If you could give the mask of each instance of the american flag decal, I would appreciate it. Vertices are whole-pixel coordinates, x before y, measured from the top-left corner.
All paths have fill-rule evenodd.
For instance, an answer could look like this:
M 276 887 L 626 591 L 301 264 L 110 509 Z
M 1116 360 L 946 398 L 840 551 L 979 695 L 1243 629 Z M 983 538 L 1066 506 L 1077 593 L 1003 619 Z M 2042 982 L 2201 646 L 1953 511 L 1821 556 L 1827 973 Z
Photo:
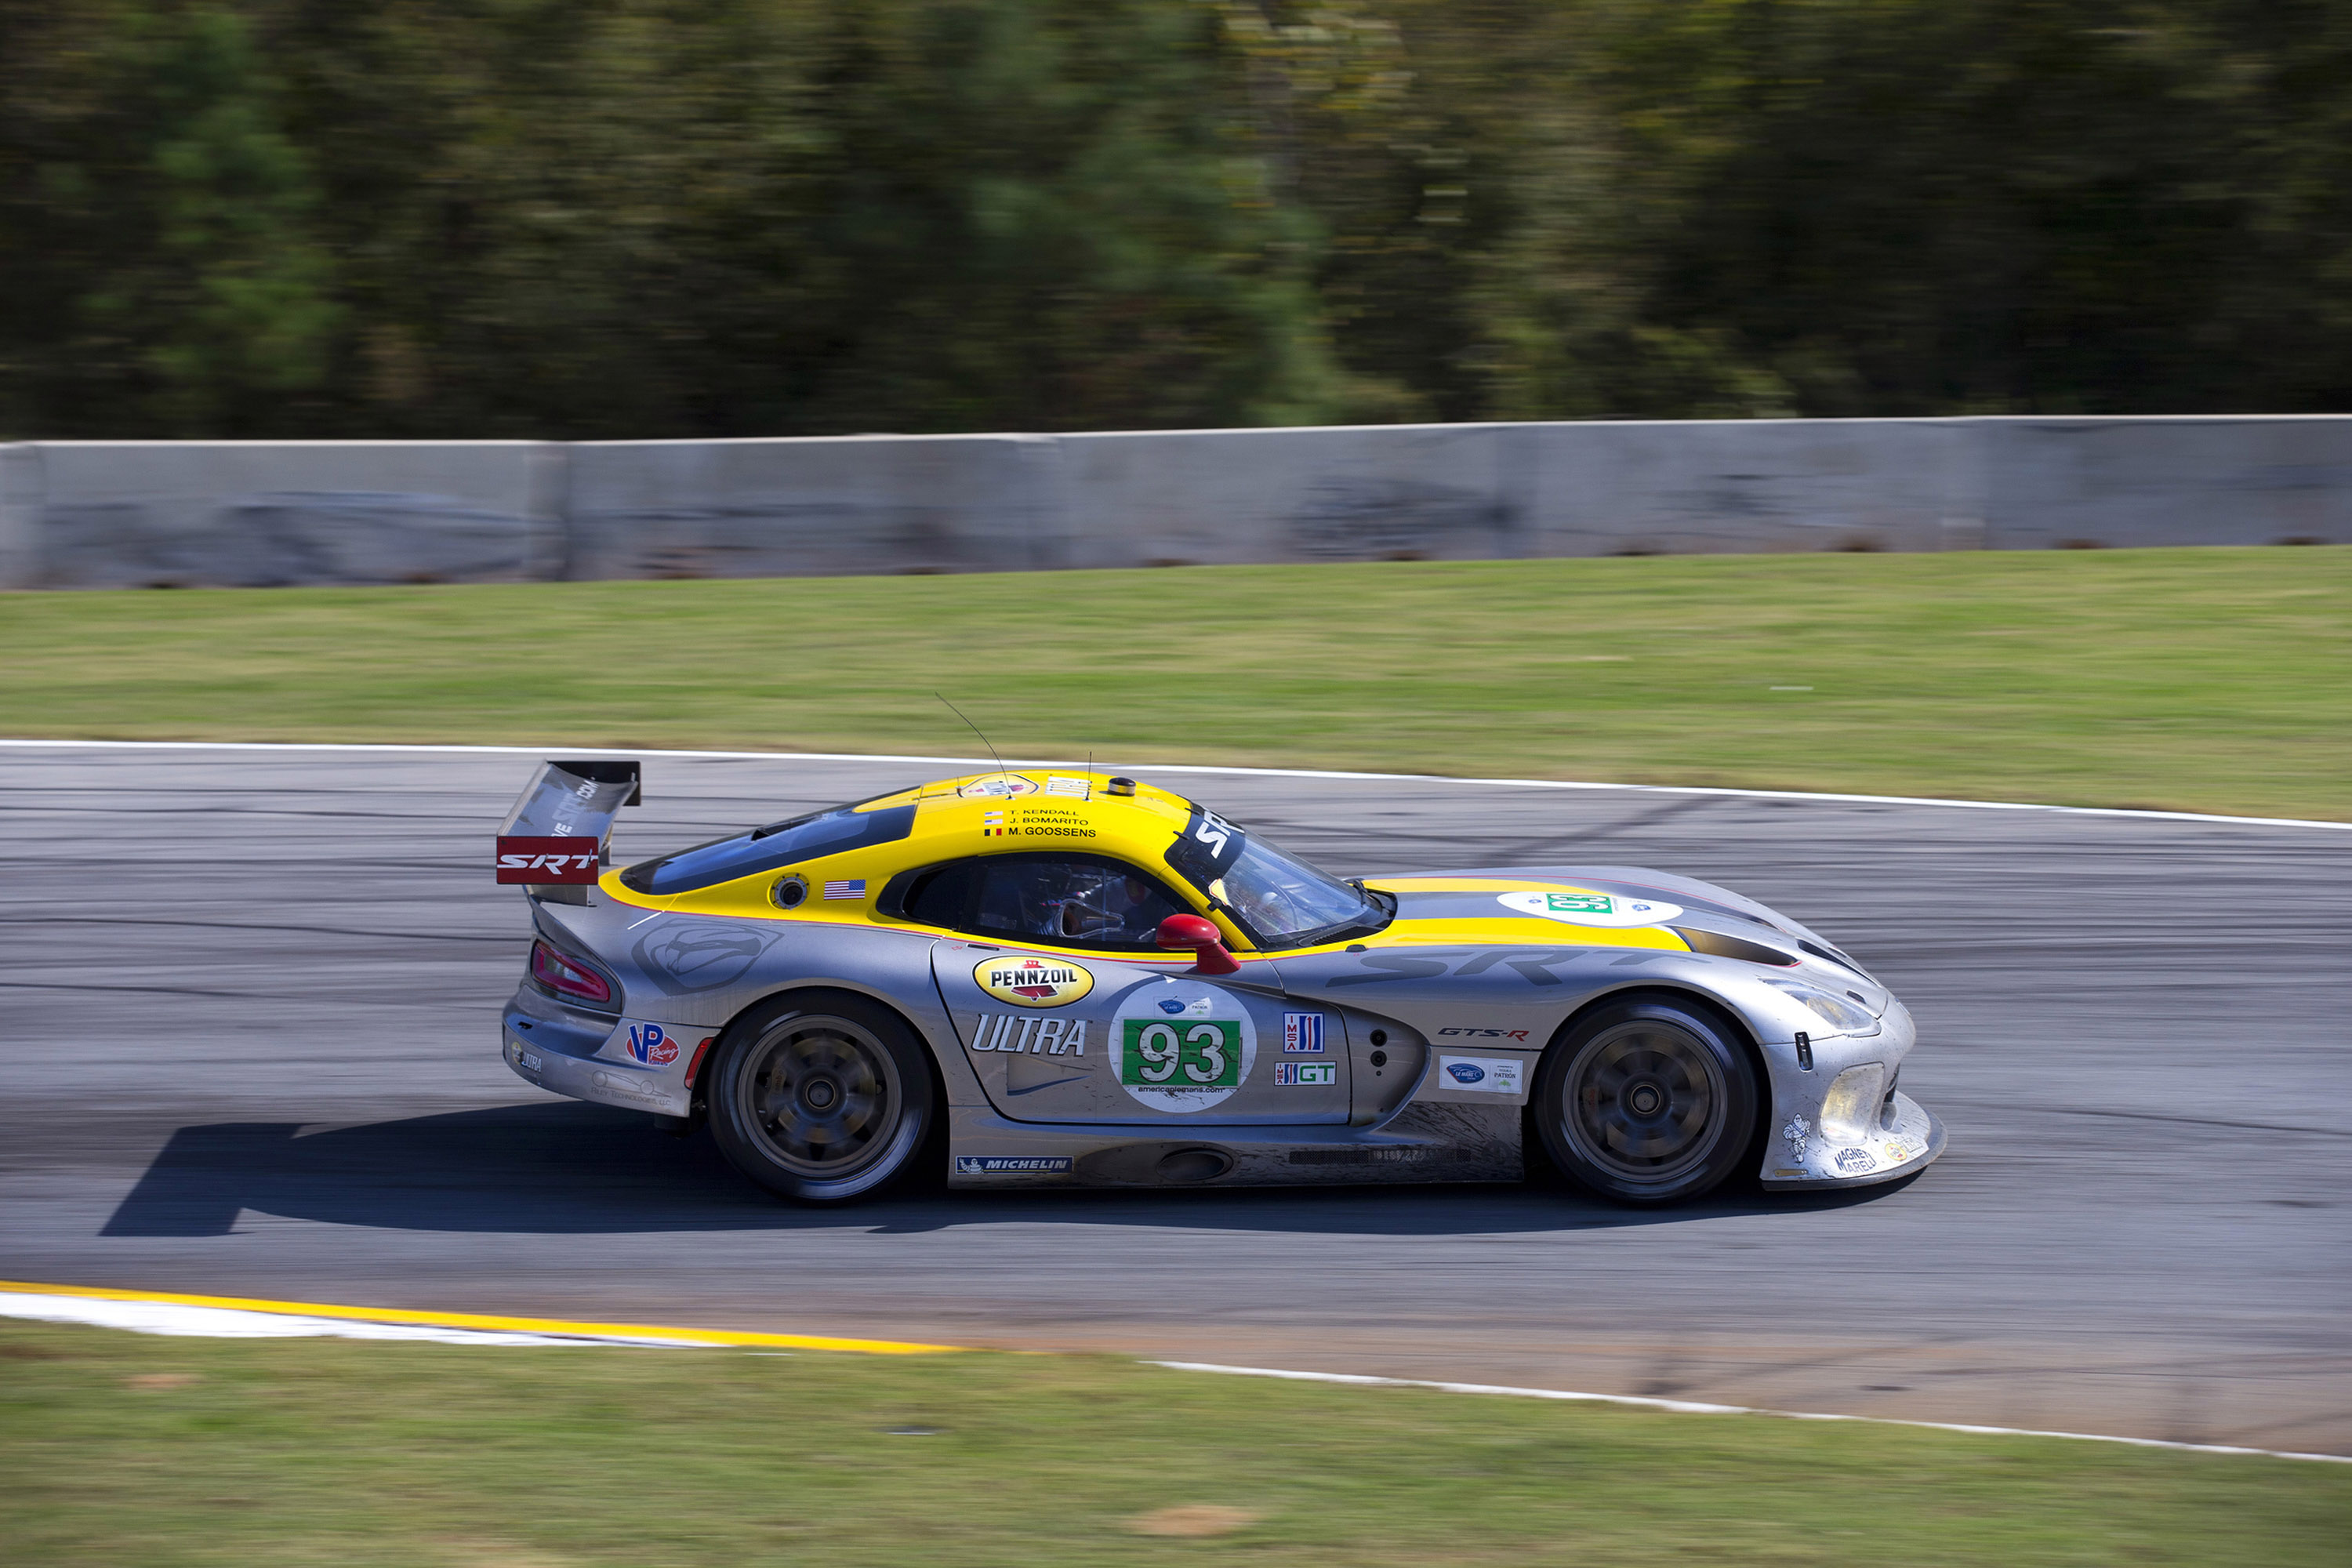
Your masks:
M 823 898 L 827 900 L 862 900 L 866 895 L 867 884 L 866 879 L 827 880 L 823 886 Z

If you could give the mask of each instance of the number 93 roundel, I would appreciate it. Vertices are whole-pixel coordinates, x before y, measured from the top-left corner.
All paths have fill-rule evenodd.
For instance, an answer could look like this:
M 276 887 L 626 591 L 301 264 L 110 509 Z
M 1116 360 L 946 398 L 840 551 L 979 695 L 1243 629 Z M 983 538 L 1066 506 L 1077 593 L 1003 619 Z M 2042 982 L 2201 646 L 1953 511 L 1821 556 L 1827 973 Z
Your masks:
M 1131 1098 L 1152 1110 L 1179 1113 L 1200 1112 L 1226 1100 L 1249 1078 L 1256 1053 L 1256 1035 L 1247 1013 L 1233 996 L 1213 988 L 1178 980 L 1141 984 L 1124 996 L 1110 1026 L 1110 1045 L 1119 1084 Z

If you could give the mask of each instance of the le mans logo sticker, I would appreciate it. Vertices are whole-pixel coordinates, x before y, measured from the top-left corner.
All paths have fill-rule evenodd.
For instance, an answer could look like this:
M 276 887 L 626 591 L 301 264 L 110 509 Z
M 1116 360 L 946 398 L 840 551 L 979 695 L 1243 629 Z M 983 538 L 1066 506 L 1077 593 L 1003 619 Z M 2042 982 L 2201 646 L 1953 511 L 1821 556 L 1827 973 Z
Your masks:
M 1096 979 L 1090 971 L 1071 962 L 1027 956 L 988 958 L 974 967 L 974 982 L 991 996 L 1013 1005 L 1040 1008 L 1060 1006 L 1081 999 L 1092 991 Z
M 1682 915 L 1680 905 L 1583 889 L 1553 891 L 1528 891 L 1499 894 L 1497 901 L 1516 912 L 1577 925 L 1608 928 L 1632 928 L 1659 924 Z
M 966 798 L 992 798 L 1005 799 L 1024 797 L 1038 793 L 1038 785 L 1032 780 L 1018 774 L 1004 773 L 982 776 L 959 787 L 958 795 Z

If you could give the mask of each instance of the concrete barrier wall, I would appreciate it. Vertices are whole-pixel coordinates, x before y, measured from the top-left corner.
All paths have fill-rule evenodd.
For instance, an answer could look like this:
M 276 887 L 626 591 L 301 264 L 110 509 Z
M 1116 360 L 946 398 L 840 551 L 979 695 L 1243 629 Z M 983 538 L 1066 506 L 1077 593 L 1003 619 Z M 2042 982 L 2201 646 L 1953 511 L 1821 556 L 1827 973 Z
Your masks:
M 65 442 L 36 447 L 40 497 L 27 577 L 37 586 L 267 585 L 306 584 L 527 580 L 556 574 L 562 564 L 562 448 L 537 443 L 265 442 Z
M 1647 553 L 2352 542 L 2352 416 L 2220 418 L 1631 422 L 604 443 L 47 443 L 0 447 L 0 585 L 100 586 L 863 574 L 1255 562 L 1503 558 Z
M 925 437 L 876 437 L 583 444 L 570 447 L 568 575 L 580 578 L 743 577 L 1023 570 L 1064 564 L 1053 536 L 1059 521 L 1049 495 L 1052 441 L 1015 435 Z

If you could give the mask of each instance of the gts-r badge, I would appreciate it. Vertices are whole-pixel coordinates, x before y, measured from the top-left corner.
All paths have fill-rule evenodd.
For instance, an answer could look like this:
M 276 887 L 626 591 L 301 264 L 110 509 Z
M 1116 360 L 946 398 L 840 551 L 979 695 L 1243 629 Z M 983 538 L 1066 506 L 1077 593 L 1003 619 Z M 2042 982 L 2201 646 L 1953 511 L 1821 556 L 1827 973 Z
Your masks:
M 1435 1032 L 1442 1037 L 1505 1038 L 1521 1041 L 1528 1040 L 1529 1031 L 1525 1029 L 1508 1030 L 1488 1027 L 1453 1026 L 1441 1028 Z

